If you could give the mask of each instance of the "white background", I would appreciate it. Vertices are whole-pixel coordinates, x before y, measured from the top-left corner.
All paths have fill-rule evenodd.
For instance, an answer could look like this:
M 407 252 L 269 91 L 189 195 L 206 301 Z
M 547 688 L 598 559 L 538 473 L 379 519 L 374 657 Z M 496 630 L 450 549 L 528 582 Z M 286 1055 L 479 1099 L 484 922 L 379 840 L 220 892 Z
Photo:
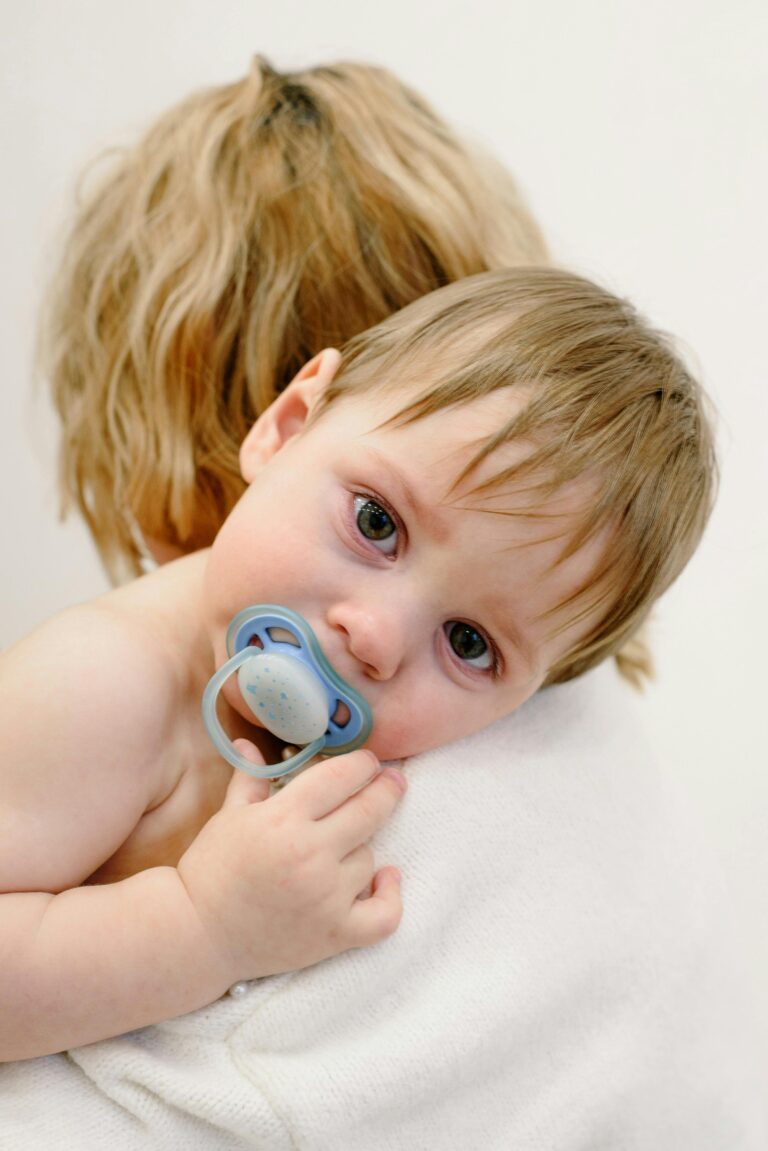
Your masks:
M 491 145 L 518 175 L 559 260 L 629 296 L 659 325 L 679 336 L 719 407 L 723 482 L 715 517 L 699 554 L 657 611 L 654 644 L 660 677 L 647 696 L 647 711 L 663 760 L 684 779 L 692 811 L 722 861 L 735 904 L 746 914 L 756 964 L 768 961 L 764 884 L 768 870 L 768 759 L 766 679 L 768 556 L 767 350 L 768 334 L 768 152 L 768 7 L 763 0 L 513 0 L 457 2 L 334 0 L 334 4 L 232 0 L 0 0 L 2 217 L 0 429 L 0 488 L 3 512 L 0 648 L 64 605 L 89 597 L 107 586 L 87 537 L 79 523 L 57 524 L 55 489 L 55 428 L 44 398 L 32 399 L 31 347 L 36 309 L 78 171 L 100 148 L 132 139 L 152 117 L 199 85 L 227 82 L 245 73 L 252 53 L 265 52 L 280 69 L 347 57 L 385 64 L 423 92 L 449 120 Z

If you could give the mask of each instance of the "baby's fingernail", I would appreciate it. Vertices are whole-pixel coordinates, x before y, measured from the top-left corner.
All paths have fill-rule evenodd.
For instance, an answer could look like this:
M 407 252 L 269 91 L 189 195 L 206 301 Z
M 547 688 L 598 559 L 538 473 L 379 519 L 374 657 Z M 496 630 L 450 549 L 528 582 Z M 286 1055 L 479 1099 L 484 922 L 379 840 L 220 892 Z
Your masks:
M 407 782 L 403 774 L 395 768 L 389 767 L 382 773 L 392 779 L 401 791 L 405 792 L 407 788 Z
M 262 765 L 264 761 L 256 747 L 248 740 L 242 738 L 233 741 L 233 747 L 238 752 L 246 759 L 256 765 Z

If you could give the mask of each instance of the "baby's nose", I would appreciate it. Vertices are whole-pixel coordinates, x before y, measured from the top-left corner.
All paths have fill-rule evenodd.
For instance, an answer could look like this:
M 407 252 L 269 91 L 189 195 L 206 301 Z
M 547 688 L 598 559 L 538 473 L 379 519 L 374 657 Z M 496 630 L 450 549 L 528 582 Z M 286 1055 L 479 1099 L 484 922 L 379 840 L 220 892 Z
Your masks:
M 328 612 L 328 623 L 342 638 L 347 651 L 363 668 L 366 675 L 377 681 L 391 680 L 400 667 L 405 651 L 403 626 L 397 617 L 397 612 L 386 608 L 384 604 L 374 607 L 350 603 L 335 604 Z

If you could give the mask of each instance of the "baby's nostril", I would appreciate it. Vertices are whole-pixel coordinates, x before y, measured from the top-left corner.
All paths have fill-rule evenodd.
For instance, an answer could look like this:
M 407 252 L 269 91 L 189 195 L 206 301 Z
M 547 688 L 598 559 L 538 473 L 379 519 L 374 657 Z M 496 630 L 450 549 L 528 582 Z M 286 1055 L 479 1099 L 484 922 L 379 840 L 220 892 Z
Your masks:
M 339 700 L 335 710 L 331 717 L 331 721 L 336 727 L 343 728 L 350 722 L 351 714 L 349 707 L 343 701 Z

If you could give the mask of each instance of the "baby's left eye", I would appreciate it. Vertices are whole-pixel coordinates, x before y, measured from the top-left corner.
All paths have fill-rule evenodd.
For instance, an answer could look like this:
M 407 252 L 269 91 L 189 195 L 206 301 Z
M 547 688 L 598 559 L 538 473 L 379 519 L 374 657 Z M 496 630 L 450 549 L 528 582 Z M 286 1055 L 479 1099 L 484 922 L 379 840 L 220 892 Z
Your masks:
M 358 529 L 362 535 L 384 554 L 389 555 L 394 554 L 397 549 L 397 526 L 391 514 L 375 500 L 369 497 L 361 496 L 356 496 L 354 500 L 355 519 Z
M 454 653 L 463 661 L 481 670 L 491 669 L 494 665 L 494 657 L 492 649 L 481 633 L 471 625 L 458 621 L 450 621 L 444 625 L 447 637 Z

